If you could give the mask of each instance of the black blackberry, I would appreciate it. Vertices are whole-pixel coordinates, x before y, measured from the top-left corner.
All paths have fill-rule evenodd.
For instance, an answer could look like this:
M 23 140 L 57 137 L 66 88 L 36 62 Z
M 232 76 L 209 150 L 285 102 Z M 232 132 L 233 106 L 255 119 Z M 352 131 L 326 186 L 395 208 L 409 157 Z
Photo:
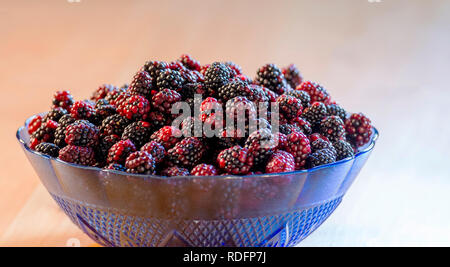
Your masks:
M 156 131 L 163 127 L 167 125 L 170 125 L 172 122 L 171 118 L 165 114 L 162 113 L 158 111 L 153 111 L 149 113 L 148 120 L 151 124 L 153 132 L 154 131 Z
M 66 127 L 76 121 L 70 114 L 66 114 L 61 117 L 58 122 L 58 126 L 56 130 L 55 129 L 54 140 L 54 144 L 61 148 L 65 147 L 67 145 L 65 141 L 65 133 Z
M 233 62 L 229 61 L 223 63 L 225 64 L 225 65 L 229 67 L 231 74 L 232 77 L 239 75 L 243 74 L 242 73 L 242 68 L 240 66 Z
M 327 110 L 327 115 L 330 116 L 337 116 L 339 117 L 345 122 L 347 115 L 347 114 L 346 110 L 337 104 L 331 104 L 326 106 Z
M 246 97 L 250 100 L 252 101 L 254 97 L 253 92 L 253 91 L 249 85 L 249 84 L 239 80 L 235 80 L 218 88 L 218 98 L 222 100 L 224 103 L 233 98 L 238 96 L 242 96 Z
M 295 125 L 300 128 L 302 132 L 306 135 L 308 135 L 312 134 L 312 127 L 310 123 L 304 119 L 300 117 L 299 117 L 292 120 L 291 119 L 291 123 Z
M 148 72 L 153 79 L 154 84 L 155 83 L 160 71 L 169 68 L 169 64 L 165 63 L 167 62 L 159 61 L 147 61 L 141 69 L 142 70 Z
M 134 76 L 132 81 L 129 86 L 128 90 L 131 94 L 144 96 L 145 98 L 149 99 L 151 98 L 151 94 L 153 87 L 153 80 L 149 73 L 145 71 L 139 71 Z
M 112 105 L 109 104 L 107 100 L 102 99 L 98 101 L 97 101 L 95 110 L 97 118 L 97 123 L 95 124 L 101 124 L 102 121 L 108 117 L 117 113 L 116 107 Z
M 106 169 L 120 171 L 126 172 L 127 169 L 122 165 L 120 164 L 114 163 L 112 163 L 110 164 L 104 168 Z
M 165 148 L 160 143 L 153 141 L 151 141 L 142 146 L 140 150 L 143 151 L 145 151 L 152 155 L 155 160 L 155 164 L 157 164 L 161 163 L 165 156 Z
M 253 159 L 253 155 L 249 151 L 247 148 L 243 148 L 238 145 L 229 148 L 221 151 L 217 157 L 217 164 L 219 168 L 223 171 L 227 173 L 234 174 L 247 174 L 254 165 Z
M 256 78 L 255 78 L 254 82 L 259 85 L 263 86 L 279 94 L 283 94 L 288 86 L 283 74 L 281 70 L 274 64 L 267 64 L 258 69 Z
M 116 143 L 121 140 L 119 136 L 115 135 L 109 135 L 105 136 L 101 136 L 100 139 L 98 146 L 96 146 L 95 151 L 95 155 L 98 162 L 106 162 L 106 160 L 108 153 L 109 149 Z
M 44 122 L 48 120 L 52 120 L 56 122 L 58 122 L 60 118 L 68 113 L 67 110 L 61 107 L 57 107 L 52 109 L 44 116 L 43 121 Z
M 127 158 L 125 164 L 126 170 L 128 173 L 141 174 L 155 174 L 155 161 L 152 156 L 152 155 L 144 151 L 138 151 L 131 153 Z
M 343 140 L 338 140 L 337 142 L 333 143 L 333 145 L 336 151 L 336 160 L 341 160 L 347 158 L 353 157 L 354 155 L 354 151 L 350 143 L 347 142 Z
M 151 126 L 149 122 L 142 121 L 138 121 L 130 124 L 125 128 L 123 133 L 122 136 L 122 140 L 130 139 L 136 147 L 138 149 L 143 146 L 146 142 L 148 142 L 150 135 L 150 130 Z
M 301 102 L 301 100 L 295 97 L 287 95 L 281 95 L 277 98 L 276 102 L 279 106 L 279 111 L 283 116 L 289 120 L 291 120 L 297 118 L 302 113 L 303 109 Z
M 67 145 L 67 146 L 61 149 L 60 149 L 58 158 L 66 162 L 78 164 L 88 166 L 92 166 L 96 163 L 93 149 L 89 147 L 84 147 L 69 145 Z
M 209 88 L 215 90 L 224 85 L 228 83 L 231 77 L 230 69 L 224 64 L 219 62 L 214 62 L 207 68 L 204 75 L 205 79 L 205 85 Z
M 321 102 L 314 102 L 310 107 L 306 108 L 303 112 L 302 117 L 306 119 L 313 127 L 320 123 L 323 118 L 327 115 L 327 110 L 325 105 Z
M 220 148 L 228 148 L 232 147 L 236 145 L 244 145 L 246 138 L 245 140 L 245 135 L 238 129 L 228 129 L 228 130 L 225 128 L 220 131 L 217 139 L 217 143 Z
M 328 149 L 329 150 L 336 155 L 336 151 L 332 143 L 323 139 L 318 139 L 311 143 L 311 151 L 314 152 L 324 149 Z
M 48 121 L 42 123 L 40 127 L 35 131 L 32 134 L 30 138 L 30 148 L 33 149 L 40 143 L 45 142 L 52 143 L 54 140 L 54 135 L 57 128 L 59 126 L 58 123 L 52 120 L 46 120 Z
M 104 135 L 116 135 L 121 136 L 126 126 L 130 124 L 130 120 L 118 114 L 117 114 L 110 116 L 103 120 L 100 128 L 100 132 Z
M 307 163 L 309 168 L 313 168 L 318 166 L 332 163 L 336 161 L 336 156 L 331 150 L 327 149 L 323 149 L 312 153 L 308 156 Z
M 306 91 L 296 90 L 292 90 L 285 93 L 285 94 L 298 98 L 300 101 L 301 99 L 301 103 L 303 107 L 304 108 L 309 107 L 310 105 L 311 99 L 309 95 Z
M 44 142 L 39 144 L 35 147 L 35 151 L 52 157 L 58 157 L 60 148 L 54 144 L 52 143 L 48 143 Z
M 288 135 L 295 131 L 298 132 L 303 132 L 297 125 L 293 124 L 285 123 L 287 124 L 284 124 L 280 125 L 279 130 L 279 132 L 283 134 Z
M 187 83 L 183 85 L 183 88 L 181 92 L 179 93 L 182 95 L 182 99 L 185 100 L 189 99 L 193 99 L 195 94 L 200 94 L 203 96 L 207 95 L 206 94 L 206 91 L 204 86 L 203 83 Z
M 344 122 L 337 116 L 329 116 L 325 118 L 320 122 L 320 132 L 323 136 L 327 137 L 330 141 L 335 142 L 342 138 L 345 133 L 345 129 Z
M 108 92 L 104 99 L 110 104 L 115 106 L 115 101 L 119 96 L 120 95 L 126 91 L 126 88 L 115 88 Z
M 172 166 L 174 167 L 169 167 L 165 169 L 161 172 L 161 175 L 169 177 L 187 176 L 191 175 L 188 169 L 176 166 Z
M 96 126 L 89 122 L 85 120 L 78 120 L 73 123 L 67 126 L 65 132 L 65 142 L 70 145 L 80 146 L 87 147 L 93 147 L 98 144 L 99 136 L 99 130 Z
M 182 90 L 182 85 L 183 87 L 184 80 L 179 72 L 175 70 L 167 69 L 165 69 L 160 71 L 156 79 L 156 85 L 159 90 L 166 89 L 170 89 L 179 92 Z
M 287 82 L 292 88 L 296 88 L 299 84 L 300 85 L 303 79 L 303 78 L 300 72 L 297 67 L 293 64 L 290 64 L 289 66 L 282 68 L 282 72 Z
M 183 167 L 187 168 L 191 168 L 199 163 L 206 151 L 206 148 L 204 144 L 199 138 L 195 137 L 188 137 L 177 143 L 174 147 L 168 150 L 167 155 L 168 160 L 174 165 Z
M 253 156 L 254 160 L 254 166 L 259 167 L 264 166 L 267 161 L 273 153 L 276 147 L 275 139 L 274 136 L 269 129 L 262 129 L 254 132 L 249 136 L 245 144 L 245 146 Z
M 199 118 L 190 116 L 190 117 L 185 118 L 181 123 L 181 130 L 184 137 L 202 137 L 203 124 Z

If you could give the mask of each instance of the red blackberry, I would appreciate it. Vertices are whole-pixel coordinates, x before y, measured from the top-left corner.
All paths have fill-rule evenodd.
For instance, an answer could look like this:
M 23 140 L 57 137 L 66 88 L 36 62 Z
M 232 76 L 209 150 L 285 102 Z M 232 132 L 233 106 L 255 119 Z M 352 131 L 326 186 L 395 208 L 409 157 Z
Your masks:
M 110 91 L 114 90 L 116 87 L 112 85 L 108 84 L 104 84 L 99 87 L 99 88 L 95 90 L 90 98 L 91 100 L 96 101 L 100 99 L 104 99 Z
M 173 147 L 177 142 L 181 140 L 182 134 L 180 130 L 172 126 L 164 126 L 164 127 L 155 132 L 151 135 L 150 140 L 157 142 L 163 145 L 166 150 L 167 150 Z
M 92 148 L 88 147 L 82 147 L 78 146 L 68 145 L 60 150 L 58 158 L 63 161 L 71 163 L 83 165 L 88 166 L 93 166 L 96 162 L 94 156 L 94 152 Z
M 214 62 L 207 68 L 204 74 L 205 81 L 205 85 L 209 88 L 214 89 L 214 90 L 219 88 L 228 83 L 231 77 L 230 68 L 226 65 L 222 63 L 218 62 Z
M 372 135 L 372 127 L 370 119 L 361 113 L 354 113 L 345 121 L 346 136 L 348 141 L 358 148 L 369 142 Z
M 330 96 L 326 89 L 324 88 L 319 84 L 314 82 L 308 81 L 304 81 L 295 89 L 305 91 L 310 95 L 311 99 L 311 103 L 318 102 L 322 102 L 326 104 L 330 103 Z
M 234 118 L 234 125 L 235 125 L 243 131 L 245 130 L 245 126 L 248 125 L 250 121 L 255 121 L 257 117 L 257 112 L 254 103 L 249 100 L 245 97 L 240 97 L 240 96 L 232 99 L 227 102 L 225 106 L 225 113 L 227 117 L 227 126 L 230 126 L 232 122 L 230 117 Z M 244 126 L 244 128 L 240 128 L 240 124 Z
M 87 102 L 83 101 L 76 101 L 72 106 L 70 113 L 73 118 L 77 120 L 91 120 L 95 118 L 95 111 L 94 107 L 88 104 Z
M 172 118 L 158 111 L 153 111 L 149 113 L 148 117 L 148 121 L 151 123 L 153 132 L 154 131 L 156 131 L 160 129 L 164 126 L 166 125 L 170 125 L 172 122 Z
M 300 132 L 302 132 L 301 128 L 294 124 L 285 123 L 285 124 L 280 125 L 279 130 L 279 132 L 283 134 L 288 135 L 295 131 Z
M 169 68 L 169 66 L 166 62 L 160 61 L 147 61 L 141 69 L 143 71 L 144 71 L 148 72 L 153 79 L 154 83 L 155 83 L 160 71 L 164 70 Z
M 123 133 L 122 136 L 122 140 L 130 139 L 136 147 L 138 149 L 144 145 L 148 140 L 150 136 L 150 123 L 143 121 L 138 121 L 130 124 L 125 128 Z
M 162 90 L 155 94 L 152 98 L 152 103 L 153 107 L 161 112 L 170 116 L 174 116 L 172 114 L 172 105 L 177 102 L 181 101 L 181 95 L 176 91 L 169 89 L 162 89 Z
M 261 129 L 252 133 L 248 138 L 245 144 L 245 148 L 247 148 L 249 153 L 253 156 L 254 166 L 260 167 L 260 166 L 264 165 L 275 150 L 277 145 L 274 136 L 269 129 Z
M 339 117 L 345 122 L 347 116 L 347 112 L 340 106 L 336 104 L 331 104 L 326 106 L 327 110 L 327 115 L 330 116 L 337 116 Z
M 36 145 L 43 142 L 47 142 L 49 143 L 53 142 L 54 138 L 54 133 L 58 126 L 57 122 L 50 120 L 45 121 L 47 122 L 42 123 L 40 127 L 35 131 L 33 133 L 30 138 L 30 147 L 31 149 L 35 149 Z
M 239 80 L 245 82 L 249 84 L 252 84 L 253 82 L 251 78 L 245 75 L 241 74 L 237 75 L 233 78 L 236 80 Z
M 67 126 L 65 132 L 65 142 L 69 145 L 88 147 L 93 147 L 97 145 L 99 140 L 99 130 L 96 126 L 89 122 L 85 120 L 77 120 L 77 121 Z
M 336 155 L 331 151 L 327 149 L 322 149 L 310 154 L 308 157 L 308 166 L 309 168 L 313 168 L 319 166 L 332 163 L 336 161 Z
M 130 124 L 132 122 L 126 118 L 118 114 L 116 114 L 110 116 L 103 120 L 101 125 L 100 128 L 100 132 L 104 135 L 116 135 L 121 136 L 126 126 Z
M 291 64 L 286 67 L 282 68 L 282 72 L 287 82 L 292 88 L 296 88 L 298 85 L 302 83 L 303 79 L 303 78 L 300 72 L 297 67 L 293 64 Z
M 278 173 L 294 171 L 295 169 L 295 162 L 294 158 L 291 154 L 287 152 L 282 150 L 278 150 L 278 151 L 272 154 L 266 166 L 265 171 L 267 173 Z
M 323 103 L 319 102 L 314 102 L 311 106 L 306 108 L 303 112 L 302 117 L 308 121 L 313 127 L 320 123 L 322 119 L 326 117 L 327 113 L 326 107 Z
M 281 150 L 285 150 L 287 145 L 288 145 L 287 140 L 287 135 L 280 132 L 274 134 L 275 145 L 276 143 L 275 151 Z
M 174 165 L 189 168 L 191 168 L 199 163 L 206 151 L 206 148 L 202 141 L 196 137 L 188 137 L 177 143 L 174 147 L 168 150 L 167 155 L 168 160 Z
M 279 95 L 276 93 L 265 87 L 261 87 L 260 85 L 260 89 L 264 92 L 266 96 L 270 103 L 271 102 L 276 102 L 276 98 L 277 99 Z
M 39 115 L 34 115 L 32 119 L 28 125 L 28 133 L 31 134 L 37 130 L 41 126 L 42 122 L 42 117 Z
M 306 135 L 310 135 L 312 132 L 312 128 L 311 124 L 307 121 L 300 117 L 299 117 L 290 121 L 291 123 L 295 125 Z
M 141 174 L 155 174 L 155 161 L 152 156 L 152 155 L 144 151 L 136 151 L 138 152 L 131 153 L 127 158 L 125 164 L 126 170 L 128 173 Z
M 271 90 L 278 94 L 282 94 L 286 91 L 287 85 L 286 81 L 282 72 L 276 65 L 272 64 L 267 64 L 258 69 L 256 78 L 255 78 L 254 82 L 259 85 L 266 87 Z
M 127 90 L 125 91 L 119 92 L 119 93 L 116 97 L 111 103 L 118 109 L 121 107 L 125 100 L 132 96 Z
M 328 142 L 329 142 L 328 138 L 318 133 L 314 133 L 312 134 L 307 138 L 310 140 L 310 144 L 311 143 L 319 139 L 322 139 Z
M 66 114 L 61 117 L 58 122 L 58 126 L 55 131 L 54 138 L 54 144 L 61 148 L 67 145 L 65 141 L 65 131 L 67 126 L 75 122 L 76 121 L 70 114 Z
M 67 111 L 64 109 L 60 107 L 56 107 L 58 108 L 54 108 L 51 110 L 44 116 L 43 121 L 44 122 L 48 120 L 54 120 L 52 121 L 58 122 L 59 120 L 62 116 L 67 114 Z
M 220 152 L 217 158 L 217 163 L 219 168 L 225 172 L 233 174 L 247 174 L 253 166 L 254 163 L 252 154 L 249 152 L 247 148 L 243 148 L 238 145 L 233 147 L 226 149 Z
M 184 82 L 185 82 L 182 76 L 181 77 L 181 73 L 175 70 L 167 69 L 165 69 L 160 71 L 156 81 L 157 88 L 160 90 L 165 89 L 170 89 L 174 90 L 178 92 L 181 91 Z
M 109 135 L 105 136 L 101 136 L 100 139 L 99 144 L 95 149 L 95 154 L 96 158 L 99 163 L 103 163 L 106 162 L 108 154 L 109 151 L 112 146 L 121 140 L 119 136 L 115 135 Z
M 52 143 L 44 143 L 46 142 L 38 144 L 35 148 L 35 151 L 52 157 L 58 157 L 59 153 L 59 147 Z
M 122 102 L 118 108 L 118 113 L 130 120 L 146 120 L 148 116 L 148 114 L 150 110 L 150 104 L 148 100 L 142 96 L 138 95 L 132 95 Z
M 108 101 L 110 105 L 116 106 L 115 100 L 121 95 L 125 93 L 126 90 L 123 88 L 115 88 L 108 92 L 104 99 Z
M 213 176 L 218 175 L 218 170 L 212 165 L 211 165 L 203 163 L 201 164 L 199 164 L 192 169 L 191 171 L 191 175 L 196 176 Z
M 108 152 L 107 161 L 107 163 L 115 163 L 124 164 L 127 157 L 132 153 L 136 151 L 136 148 L 134 144 L 128 139 L 126 140 L 122 140 L 118 142 L 111 147 Z
M 161 175 L 169 177 L 187 176 L 191 175 L 190 174 L 189 170 L 176 166 L 172 167 L 171 167 L 164 169 L 161 173 Z
M 234 62 L 229 61 L 224 63 L 230 70 L 232 78 L 233 77 L 238 75 L 242 75 L 242 68 Z
M 212 97 L 207 97 L 206 99 L 201 102 L 200 106 L 200 110 L 199 110 L 202 116 L 202 121 L 204 121 L 205 117 L 217 111 L 217 110 L 221 109 L 221 105 L 219 101 L 216 98 Z
M 150 141 L 143 146 L 141 147 L 140 151 L 145 151 L 150 154 L 151 154 L 155 161 L 155 164 L 157 164 L 161 163 L 165 156 L 165 148 L 160 144 L 154 141 Z
M 354 155 L 354 151 L 350 143 L 347 142 L 343 140 L 338 140 L 337 142 L 333 143 L 336 153 L 336 160 L 340 160 L 353 157 Z
M 74 102 L 73 98 L 69 91 L 56 91 L 53 97 L 52 103 L 54 108 L 60 107 L 69 111 Z
M 294 131 L 291 134 L 287 135 L 287 142 L 288 144 L 286 148 L 286 151 L 290 153 L 294 156 L 295 164 L 295 169 L 298 170 L 303 169 L 306 164 L 306 160 L 308 156 L 311 152 L 311 149 L 309 140 L 306 136 L 306 135 L 300 132 Z
M 123 165 L 115 163 L 113 163 L 109 164 L 109 165 L 104 168 L 106 169 L 120 171 L 126 172 L 126 168 Z
M 133 95 L 140 95 L 148 99 L 151 99 L 153 87 L 153 80 L 149 73 L 145 71 L 140 71 L 135 74 L 135 75 L 128 89 L 128 92 Z
M 314 152 L 324 149 L 326 149 L 330 151 L 334 154 L 336 155 L 336 151 L 332 143 L 323 139 L 319 139 L 311 143 L 311 151 Z
M 201 71 L 201 64 L 196 60 L 189 55 L 187 54 L 182 54 L 179 60 L 184 66 L 191 70 Z
M 303 108 L 300 100 L 292 96 L 286 95 L 280 95 L 277 99 L 276 101 L 279 106 L 279 112 L 289 120 L 296 118 L 302 114 Z
M 330 141 L 335 142 L 342 138 L 343 137 L 345 133 L 344 122 L 337 116 L 328 116 L 323 119 L 320 124 L 320 132 L 323 136 L 327 137 Z
M 253 100 L 254 96 L 253 90 L 251 88 L 248 84 L 242 81 L 236 80 L 222 86 L 218 88 L 218 98 L 222 100 L 222 102 L 226 103 L 229 100 L 235 97 L 239 96 L 243 96 L 248 98 L 249 100 Z
M 300 100 L 303 107 L 304 108 L 309 107 L 311 103 L 311 99 L 309 95 L 306 91 L 296 90 L 292 90 L 285 93 L 286 94 L 292 96 Z

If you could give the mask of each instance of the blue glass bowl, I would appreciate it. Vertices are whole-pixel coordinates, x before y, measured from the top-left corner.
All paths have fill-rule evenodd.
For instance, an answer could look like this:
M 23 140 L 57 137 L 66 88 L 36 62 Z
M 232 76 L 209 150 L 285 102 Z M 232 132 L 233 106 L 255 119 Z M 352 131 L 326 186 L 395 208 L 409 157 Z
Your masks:
M 17 132 L 17 137 L 26 155 L 49 193 L 74 223 L 96 242 L 104 246 L 215 246 L 274 246 L 279 247 L 294 246 L 309 235 L 325 221 L 337 207 L 368 158 L 378 136 L 378 132 L 375 128 L 371 142 L 352 158 L 311 169 L 280 174 L 269 174 L 246 176 L 184 177 L 173 177 L 169 178 L 149 175 L 137 175 L 68 163 L 33 151 L 28 147 L 29 135 L 27 131 L 29 120 Z

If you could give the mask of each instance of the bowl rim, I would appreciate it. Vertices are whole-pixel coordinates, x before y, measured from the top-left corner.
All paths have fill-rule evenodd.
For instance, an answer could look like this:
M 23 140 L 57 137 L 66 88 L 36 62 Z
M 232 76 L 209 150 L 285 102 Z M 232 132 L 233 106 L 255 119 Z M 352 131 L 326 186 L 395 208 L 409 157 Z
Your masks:
M 231 179 L 252 178 L 256 177 L 265 178 L 275 176 L 280 176 L 297 175 L 307 173 L 312 173 L 322 169 L 330 168 L 356 159 L 369 152 L 374 148 L 379 136 L 379 132 L 376 127 L 372 127 L 373 132 L 370 143 L 365 145 L 367 146 L 353 156 L 342 160 L 308 169 L 279 173 L 270 173 L 246 175 L 227 175 L 205 176 L 179 176 L 171 177 L 155 175 L 126 173 L 121 171 L 105 169 L 97 167 L 89 166 L 66 162 L 59 159 L 32 150 L 25 141 L 20 137 L 20 133 L 24 130 L 26 130 L 28 124 L 35 116 L 41 114 L 37 114 L 28 118 L 23 125 L 19 127 L 16 133 L 16 137 L 19 142 L 27 151 L 40 157 L 42 157 L 51 161 L 81 169 L 98 171 L 115 173 L 115 174 L 128 177 L 137 177 L 141 179 L 181 179 Z

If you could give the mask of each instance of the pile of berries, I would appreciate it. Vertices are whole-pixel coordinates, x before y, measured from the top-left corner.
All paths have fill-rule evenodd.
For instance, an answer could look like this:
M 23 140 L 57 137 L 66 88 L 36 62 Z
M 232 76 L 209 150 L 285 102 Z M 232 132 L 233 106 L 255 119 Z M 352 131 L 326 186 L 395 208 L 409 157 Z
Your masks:
M 292 64 L 282 68 L 270 63 L 259 68 L 253 78 L 244 75 L 241 68 L 233 62 L 215 62 L 203 65 L 189 55 L 184 54 L 174 62 L 148 61 L 135 73 L 129 83 L 120 87 L 107 84 L 99 86 L 88 100 L 75 101 L 69 91 L 58 91 L 53 96 L 51 110 L 44 116 L 35 115 L 27 127 L 30 137 L 30 148 L 38 152 L 67 162 L 136 174 L 149 174 L 167 176 L 247 175 L 261 173 L 276 173 L 307 169 L 353 157 L 358 149 L 370 142 L 373 130 L 370 119 L 360 113 L 349 113 L 334 101 L 328 91 L 320 84 L 305 80 L 296 66 Z M 191 113 L 176 126 L 178 115 L 172 111 L 183 106 L 190 108 Z M 211 136 L 201 130 L 207 129 L 218 130 L 219 134 Z M 241 123 L 244 128 L 231 128 Z M 233 121 L 226 121 L 231 113 Z M 251 127 L 251 122 L 256 122 L 256 127 Z

